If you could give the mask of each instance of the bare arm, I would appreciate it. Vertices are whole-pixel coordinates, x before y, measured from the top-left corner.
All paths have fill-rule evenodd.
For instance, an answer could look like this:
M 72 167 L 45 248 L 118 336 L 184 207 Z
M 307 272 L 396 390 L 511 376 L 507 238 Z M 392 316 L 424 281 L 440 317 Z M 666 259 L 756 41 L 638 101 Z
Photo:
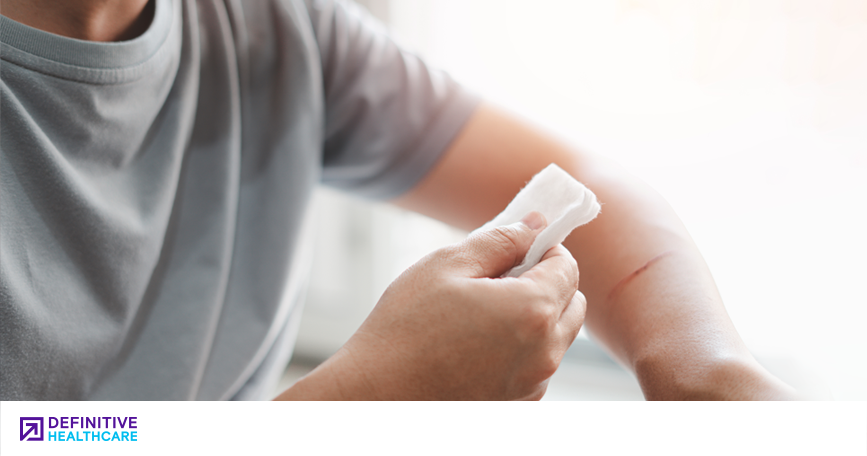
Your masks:
M 752 357 L 731 323 L 707 266 L 677 215 L 656 192 L 612 163 L 570 147 L 508 114 L 484 105 L 480 107 L 432 173 L 408 194 L 396 200 L 396 204 L 466 229 L 474 229 L 497 214 L 534 174 L 553 161 L 593 190 L 603 204 L 602 214 L 590 224 L 576 230 L 564 243 L 576 259 L 581 272 L 580 289 L 588 299 L 586 322 L 590 330 L 620 362 L 635 372 L 647 399 L 792 399 L 794 391 L 764 370 Z

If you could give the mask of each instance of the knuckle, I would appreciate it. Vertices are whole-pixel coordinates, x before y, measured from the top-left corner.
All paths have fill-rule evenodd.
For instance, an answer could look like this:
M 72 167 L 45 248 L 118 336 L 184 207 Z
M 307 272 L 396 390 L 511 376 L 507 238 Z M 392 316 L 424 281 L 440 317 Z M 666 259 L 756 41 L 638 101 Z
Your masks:
M 560 270 L 563 275 L 564 283 L 573 288 L 573 289 L 577 289 L 578 283 L 578 272 L 577 263 L 575 259 L 570 256 L 565 259 L 564 267 Z
M 570 267 L 565 267 L 557 270 L 556 282 L 556 287 L 552 287 L 550 297 L 552 299 L 563 302 L 568 302 L 578 289 L 578 281 L 577 270 Z
M 488 273 L 488 269 L 483 261 L 476 255 L 468 253 L 460 257 L 461 265 L 469 267 L 480 272 L 485 275 L 489 274 Z
M 451 262 L 456 260 L 461 261 L 465 259 L 465 257 L 470 256 L 467 248 L 462 243 L 458 243 L 445 246 L 433 252 L 432 256 L 439 262 Z
M 551 264 L 550 270 L 552 283 L 568 285 L 576 284 L 578 279 L 577 274 L 577 268 L 574 264 L 574 259 L 568 259 L 564 257 L 557 257 Z
M 541 363 L 539 373 L 545 380 L 553 376 L 559 367 L 560 361 L 560 357 L 556 353 L 550 352 L 541 358 Z
M 460 268 L 458 269 L 467 268 L 480 271 L 485 271 L 485 264 L 481 261 L 477 252 L 478 247 L 472 244 L 459 243 L 454 245 L 448 246 L 439 250 L 443 253 L 439 258 L 440 264 L 444 267 L 448 266 L 449 269 Z
M 557 320 L 559 315 L 559 311 L 555 306 L 551 305 L 546 305 L 541 307 L 539 311 L 539 316 L 547 327 L 552 326 Z
M 454 256 L 453 252 L 454 248 L 451 246 L 446 246 L 429 253 L 423 257 L 409 268 L 407 269 L 420 269 L 428 267 L 437 267 Z
M 459 244 L 451 244 L 442 247 L 434 251 L 431 255 L 438 258 L 447 258 L 457 256 L 460 254 L 460 250 Z
M 587 302 L 586 298 L 581 291 L 576 291 L 572 301 L 572 305 L 577 305 L 579 310 L 580 317 L 583 319 L 586 315 L 587 306 Z
M 458 266 L 473 266 L 478 262 L 475 257 L 466 246 L 462 244 L 449 245 L 438 250 L 435 253 L 437 261 L 442 264 L 452 264 Z
M 516 229 L 510 226 L 500 226 L 486 233 L 486 238 L 490 243 L 492 248 L 508 252 L 516 251 L 518 247 L 517 241 L 518 233 Z
M 569 263 L 571 276 L 574 278 L 574 283 L 577 288 L 579 280 L 580 273 L 576 259 L 570 255 L 569 258 Z
M 509 259 L 514 262 L 518 259 L 520 246 L 519 241 L 520 232 L 513 226 L 501 226 L 473 235 L 463 243 L 458 244 L 458 248 L 455 252 L 455 259 L 470 267 L 483 271 L 483 275 L 488 273 L 484 262 L 480 261 L 479 256 Z
M 535 340 L 546 337 L 556 320 L 556 309 L 552 306 L 545 302 L 533 302 L 525 309 L 523 317 L 521 320 L 521 331 L 526 339 Z

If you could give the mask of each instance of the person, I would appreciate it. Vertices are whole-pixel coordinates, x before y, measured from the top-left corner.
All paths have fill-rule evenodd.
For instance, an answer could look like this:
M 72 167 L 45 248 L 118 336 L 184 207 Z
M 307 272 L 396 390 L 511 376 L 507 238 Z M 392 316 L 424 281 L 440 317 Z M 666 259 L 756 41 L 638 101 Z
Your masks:
M 554 162 L 592 189 L 604 204 L 600 217 L 548 252 L 538 265 L 519 278 L 496 278 L 519 262 L 546 220 L 530 212 L 521 223 L 477 234 L 425 257 L 395 280 L 360 329 L 338 353 L 282 394 L 279 399 L 538 399 L 583 322 L 612 355 L 635 373 L 647 399 L 789 399 L 796 393 L 756 363 L 733 327 L 702 257 L 674 212 L 656 192 L 605 159 L 576 149 L 511 114 L 478 99 L 447 76 L 400 49 L 373 19 L 351 4 L 327 0 L 200 1 L 4 0 L 2 4 L 2 134 L 0 138 L 0 270 L 0 399 L 260 399 L 267 396 L 289 358 L 299 321 L 312 228 L 308 208 L 312 189 L 320 182 L 366 198 L 386 200 L 470 231 L 500 212 L 531 175 Z

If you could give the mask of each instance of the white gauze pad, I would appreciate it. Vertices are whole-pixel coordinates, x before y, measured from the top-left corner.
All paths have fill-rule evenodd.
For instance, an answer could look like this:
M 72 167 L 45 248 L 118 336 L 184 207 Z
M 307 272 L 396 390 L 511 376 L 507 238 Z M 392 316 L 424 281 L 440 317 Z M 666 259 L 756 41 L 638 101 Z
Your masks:
M 479 231 L 518 222 L 532 210 L 542 213 L 549 224 L 537 236 L 521 264 L 508 271 L 503 277 L 517 277 L 537 264 L 548 250 L 564 241 L 567 236 L 576 228 L 593 220 L 600 211 L 600 205 L 592 192 L 555 164 L 551 164 L 534 176 L 502 212 L 492 220 L 475 231 Z

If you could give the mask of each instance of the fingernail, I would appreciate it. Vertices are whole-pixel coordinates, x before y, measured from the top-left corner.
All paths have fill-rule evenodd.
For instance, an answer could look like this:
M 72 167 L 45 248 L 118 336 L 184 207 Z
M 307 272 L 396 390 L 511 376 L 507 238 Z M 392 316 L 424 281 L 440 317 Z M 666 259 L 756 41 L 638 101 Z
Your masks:
M 546 222 L 544 216 L 540 213 L 536 211 L 532 211 L 524 216 L 521 220 L 521 222 L 533 230 L 537 230 L 543 227 Z

